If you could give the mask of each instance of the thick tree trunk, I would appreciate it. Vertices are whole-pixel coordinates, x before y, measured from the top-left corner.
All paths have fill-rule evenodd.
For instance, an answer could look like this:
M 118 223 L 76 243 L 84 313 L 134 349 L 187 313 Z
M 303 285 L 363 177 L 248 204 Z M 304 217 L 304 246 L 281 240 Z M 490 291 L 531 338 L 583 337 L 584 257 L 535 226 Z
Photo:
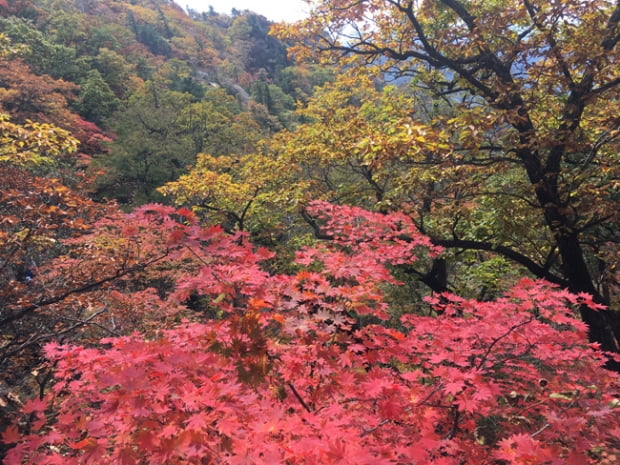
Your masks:
M 545 215 L 548 225 L 555 235 L 555 241 L 562 260 L 562 268 L 563 274 L 568 284 L 568 290 L 574 293 L 586 293 L 592 295 L 596 302 L 607 306 L 611 303 L 605 299 L 596 288 L 592 276 L 585 259 L 584 252 L 577 233 L 570 226 L 570 219 L 560 213 L 559 208 L 547 204 Z M 620 353 L 620 328 L 617 324 L 618 320 L 616 312 L 609 310 L 598 311 L 581 304 L 580 313 L 582 318 L 589 328 L 589 340 L 600 344 L 601 349 L 608 352 Z M 607 364 L 607 368 L 620 372 L 620 363 L 610 359 Z
M 543 166 L 537 153 L 531 150 L 530 137 L 534 132 L 529 119 L 517 126 L 522 141 L 529 142 L 518 153 L 523 162 L 529 178 L 534 188 L 537 200 L 544 212 L 545 222 L 552 233 L 561 258 L 562 275 L 567 283 L 568 290 L 574 293 L 584 292 L 591 295 L 596 302 L 606 306 L 611 305 L 597 289 L 586 261 L 584 252 L 574 220 L 570 215 L 568 210 L 562 203 L 559 186 L 560 161 L 565 154 L 566 146 L 562 141 L 550 151 L 546 166 Z M 617 323 L 620 319 L 611 310 L 597 311 L 582 305 L 580 311 L 582 319 L 589 326 L 589 340 L 600 344 L 601 349 L 609 352 L 620 353 L 620 328 Z M 607 368 L 620 372 L 620 363 L 609 359 Z
M 597 302 L 605 305 L 609 305 L 596 289 L 584 258 L 583 250 L 576 234 L 566 234 L 556 233 L 556 241 L 562 260 L 564 274 L 569 284 L 569 290 L 574 293 L 584 292 L 592 295 Z M 611 310 L 597 311 L 581 305 L 580 311 L 582 318 L 589 327 L 589 338 L 591 342 L 598 342 L 603 350 L 616 353 L 620 352 L 620 342 L 617 337 L 620 330 L 614 323 L 615 318 Z M 614 363 L 615 369 L 620 372 L 620 363 Z

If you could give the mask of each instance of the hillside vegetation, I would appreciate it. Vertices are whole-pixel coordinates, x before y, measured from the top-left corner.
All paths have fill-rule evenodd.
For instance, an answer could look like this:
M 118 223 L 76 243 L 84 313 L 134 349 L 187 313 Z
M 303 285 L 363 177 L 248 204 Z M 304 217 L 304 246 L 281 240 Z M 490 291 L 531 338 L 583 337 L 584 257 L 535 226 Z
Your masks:
M 316 0 L 310 17 L 295 24 L 274 24 L 251 11 L 189 12 L 168 0 L 0 0 L 0 458 L 6 464 L 269 464 L 610 465 L 620 461 L 620 233 L 620 45 L 620 2 L 609 0 L 424 0 Z

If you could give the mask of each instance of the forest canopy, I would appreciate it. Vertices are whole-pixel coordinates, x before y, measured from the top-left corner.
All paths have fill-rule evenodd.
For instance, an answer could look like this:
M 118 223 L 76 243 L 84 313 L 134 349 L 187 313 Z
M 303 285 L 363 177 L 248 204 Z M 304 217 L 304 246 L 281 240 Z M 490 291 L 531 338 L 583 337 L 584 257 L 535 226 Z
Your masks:
M 610 0 L 371 0 L 314 0 L 308 18 L 293 24 L 274 24 L 251 11 L 187 12 L 169 0 L 0 0 L 0 371 L 0 456 L 5 464 L 367 464 L 612 465 L 620 459 L 620 324 L 619 249 L 620 2 Z

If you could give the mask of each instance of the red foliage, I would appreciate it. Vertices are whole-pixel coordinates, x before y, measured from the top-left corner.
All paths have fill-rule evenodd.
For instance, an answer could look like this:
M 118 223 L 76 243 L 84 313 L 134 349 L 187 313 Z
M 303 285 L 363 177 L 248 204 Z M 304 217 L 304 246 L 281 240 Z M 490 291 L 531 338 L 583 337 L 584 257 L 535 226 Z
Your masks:
M 619 450 L 618 376 L 604 369 L 604 355 L 587 341 L 585 325 L 574 317 L 571 305 L 587 302 L 587 296 L 574 296 L 541 282 L 525 280 L 496 302 L 478 302 L 447 295 L 428 300 L 439 316 L 404 315 L 398 328 L 380 324 L 354 325 L 356 315 L 367 314 L 380 322 L 390 312 L 382 294 L 387 282 L 397 286 L 386 265 L 412 262 L 421 247 L 437 253 L 404 216 L 373 214 L 362 210 L 316 203 L 310 213 L 319 217 L 334 240 L 318 247 L 303 249 L 298 256 L 300 271 L 293 275 L 269 274 L 259 266 L 273 254 L 253 247 L 243 235 L 229 236 L 217 228 L 200 228 L 189 211 L 175 211 L 168 207 L 149 205 L 108 229 L 151 248 L 155 255 L 165 250 L 171 267 L 180 266 L 175 290 L 165 297 L 170 306 L 198 293 L 220 312 L 217 318 L 199 323 L 187 321 L 147 339 L 139 334 L 103 340 L 101 349 L 48 343 L 46 354 L 56 365 L 56 383 L 43 402 L 31 402 L 25 410 L 35 417 L 29 433 L 10 451 L 5 463 L 90 464 L 322 464 L 595 464 Z M 15 429 L 7 429 L 4 440 L 15 440 Z
M 108 150 L 105 144 L 112 141 L 111 137 L 95 124 L 85 120 L 77 116 L 75 116 L 66 123 L 71 130 L 74 137 L 80 141 L 80 148 L 81 152 L 87 155 L 106 153 Z

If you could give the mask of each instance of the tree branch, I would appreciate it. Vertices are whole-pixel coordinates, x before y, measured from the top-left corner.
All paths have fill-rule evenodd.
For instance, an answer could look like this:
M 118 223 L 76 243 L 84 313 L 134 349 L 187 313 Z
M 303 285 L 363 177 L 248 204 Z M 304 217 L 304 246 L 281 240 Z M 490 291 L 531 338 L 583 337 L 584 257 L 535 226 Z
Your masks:
M 565 287 L 569 284 L 563 279 L 552 274 L 546 269 L 538 264 L 528 257 L 506 246 L 498 245 L 488 242 L 471 240 L 451 239 L 441 239 L 431 238 L 432 243 L 446 248 L 456 248 L 472 250 L 479 250 L 493 252 L 501 255 L 523 266 L 534 275 L 537 277 L 559 285 Z
M 431 237 L 431 241 L 434 245 L 438 245 L 447 248 L 458 248 L 462 249 L 487 251 L 499 254 L 523 266 L 531 272 L 534 276 L 564 287 L 568 287 L 568 282 L 558 276 L 551 274 L 549 270 L 534 261 L 528 257 L 506 246 L 500 245 L 496 245 L 490 242 L 470 240 L 454 239 L 440 239 Z M 335 240 L 334 236 L 323 232 L 319 224 L 309 215 L 304 208 L 300 212 L 303 218 L 314 231 L 314 235 L 317 239 L 328 240 Z M 424 275 L 412 269 L 408 271 L 419 275 L 425 278 L 432 277 L 431 275 Z
M 2 354 L 3 359 L 6 359 L 28 347 L 39 342 L 65 335 L 82 326 L 90 324 L 94 324 L 98 326 L 116 337 L 120 336 L 119 334 L 107 328 L 95 323 L 91 323 L 96 317 L 107 311 L 105 308 L 98 311 L 83 320 L 78 320 L 72 325 L 59 331 L 50 333 L 33 335 L 18 346 Z M 9 348 L 6 345 L 5 347 L 0 348 L 1 351 Z
M 287 382 L 288 387 L 290 388 L 296 398 L 300 403 L 302 406 L 308 413 L 312 413 L 312 410 L 306 403 L 300 395 L 294 386 L 291 382 Z
M 41 300 L 25 307 L 8 309 L 9 315 L 0 321 L 0 327 L 17 320 L 37 310 L 42 307 L 48 306 L 62 301 L 74 294 L 80 294 L 89 291 L 109 282 L 116 280 L 133 272 L 143 270 L 148 266 L 161 260 L 167 256 L 168 252 L 144 263 L 125 269 L 120 270 L 113 275 L 89 283 L 66 291 L 56 296 Z
M 500 341 L 509 335 L 515 330 L 532 322 L 535 318 L 533 316 L 526 320 L 512 326 L 503 334 L 493 339 L 491 343 L 486 350 L 476 368 L 480 370 L 488 358 L 494 346 Z
M 317 239 L 326 240 L 335 240 L 334 236 L 329 234 L 325 234 L 322 230 L 320 226 L 314 219 L 306 210 L 304 207 L 300 211 L 302 218 L 307 222 L 309 226 L 313 229 L 314 235 Z

